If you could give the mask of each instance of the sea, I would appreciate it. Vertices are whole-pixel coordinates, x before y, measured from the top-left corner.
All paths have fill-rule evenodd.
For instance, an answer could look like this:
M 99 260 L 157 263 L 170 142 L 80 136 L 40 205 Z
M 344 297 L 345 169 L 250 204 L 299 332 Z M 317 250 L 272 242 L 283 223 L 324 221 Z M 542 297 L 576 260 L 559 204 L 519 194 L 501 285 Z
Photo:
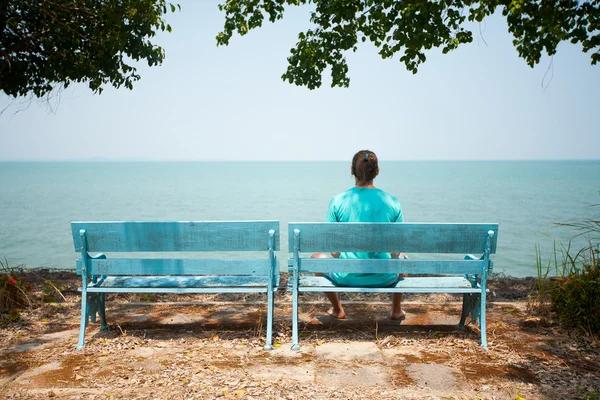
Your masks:
M 167 221 L 280 220 L 282 250 L 276 254 L 281 261 L 288 257 L 286 231 L 288 222 L 324 221 L 327 208 L 332 196 L 353 186 L 349 162 L 0 162 L 0 258 L 4 264 L 31 268 L 74 269 L 77 255 L 74 249 L 70 226 L 71 221 Z M 556 224 L 586 219 L 600 220 L 600 207 L 592 206 L 600 203 L 600 161 L 382 161 L 376 186 L 396 196 L 401 201 L 405 222 L 442 222 L 499 223 L 499 230 L 494 272 L 516 277 L 537 276 L 538 264 L 545 268 L 552 259 L 553 249 L 567 248 L 571 239 L 578 232 Z M 589 238 L 583 235 L 572 239 L 571 250 L 586 245 Z

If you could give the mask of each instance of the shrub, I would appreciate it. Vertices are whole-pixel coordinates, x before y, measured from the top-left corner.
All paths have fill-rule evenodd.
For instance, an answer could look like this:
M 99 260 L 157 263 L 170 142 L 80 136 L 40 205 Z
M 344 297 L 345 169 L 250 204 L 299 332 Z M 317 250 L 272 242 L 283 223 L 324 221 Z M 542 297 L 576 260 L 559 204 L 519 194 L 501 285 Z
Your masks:
M 549 305 L 559 318 L 566 326 L 579 328 L 588 334 L 595 337 L 600 333 L 600 251 L 598 243 L 600 236 L 600 220 L 591 219 L 562 223 L 556 225 L 573 229 L 578 233 L 574 236 L 584 236 L 588 238 L 589 245 L 580 249 L 576 252 L 571 251 L 571 242 L 565 247 L 555 245 L 552 257 L 545 269 L 542 265 L 539 249 L 537 251 L 537 259 L 538 277 L 535 288 L 536 293 L 530 300 L 530 306 L 542 311 Z M 549 272 L 553 270 L 557 278 L 548 278 Z
M 51 303 L 60 302 L 62 298 L 62 300 L 66 301 L 66 299 L 62 293 L 62 290 L 64 290 L 64 283 L 60 282 L 54 282 L 50 280 L 44 279 L 42 277 L 43 281 L 43 303 Z
M 592 336 L 596 336 L 600 331 L 600 265 L 598 257 L 598 250 L 591 249 L 589 259 L 582 264 L 582 268 L 576 271 L 573 271 L 565 277 L 554 282 L 553 286 L 550 291 L 553 308 L 557 313 L 561 321 L 568 326 L 580 328 Z
M 5 257 L 4 261 L 0 261 L 0 319 L 6 319 L 10 321 L 19 319 L 19 310 L 26 307 L 31 307 L 31 302 L 27 292 L 31 289 L 31 285 L 27 280 L 27 278 L 23 272 L 22 266 L 12 267 Z

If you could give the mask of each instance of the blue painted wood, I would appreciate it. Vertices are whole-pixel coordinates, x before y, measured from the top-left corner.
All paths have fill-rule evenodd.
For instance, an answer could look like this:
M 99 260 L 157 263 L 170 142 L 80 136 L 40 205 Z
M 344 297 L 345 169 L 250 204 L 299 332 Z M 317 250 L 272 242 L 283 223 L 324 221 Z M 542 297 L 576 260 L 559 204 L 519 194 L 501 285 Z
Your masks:
M 288 227 L 289 245 L 290 250 L 294 249 L 293 234 L 295 229 L 300 229 L 300 252 L 389 252 L 426 253 L 482 254 L 485 250 L 486 239 L 488 231 L 493 231 L 494 235 L 491 241 L 491 254 L 495 253 L 497 241 L 498 224 L 403 223 L 290 223 Z
M 288 227 L 290 251 L 294 256 L 287 261 L 292 268 L 292 276 L 288 282 L 288 290 L 292 291 L 292 350 L 299 350 L 298 335 L 298 310 L 299 292 L 373 292 L 460 293 L 464 294 L 463 308 L 459 328 L 464 327 L 466 315 L 471 314 L 472 318 L 479 317 L 482 347 L 487 349 L 485 311 L 488 275 L 492 270 L 493 264 L 489 256 L 496 252 L 498 224 L 373 223 L 290 223 Z M 335 286 L 324 277 L 307 276 L 302 274 L 317 272 L 382 273 L 399 273 L 434 275 L 444 275 L 431 277 L 406 277 L 390 288 L 344 287 Z M 358 259 L 310 258 L 312 253 L 329 253 L 342 251 L 377 252 L 433 253 L 437 256 L 431 260 L 409 259 Z M 481 257 L 466 255 L 462 261 L 451 254 L 479 253 Z
M 294 239 L 290 247 L 289 251 L 293 251 L 294 257 L 293 256 L 292 284 L 291 282 L 292 290 L 292 343 L 292 350 L 296 351 L 300 350 L 299 343 L 298 324 L 299 326 L 298 315 L 299 289 L 299 276 L 300 272 L 299 268 L 300 264 L 300 255 L 298 250 L 300 247 L 300 233 L 299 229 L 289 229 L 289 237 Z
M 235 288 L 236 287 L 243 291 L 248 287 L 262 287 L 266 292 L 270 278 L 268 275 L 260 276 L 257 275 L 253 276 L 114 276 L 108 277 L 102 280 L 97 284 L 88 286 L 88 292 L 95 288 L 121 288 L 125 289 L 138 288 L 168 288 L 172 289 L 183 288 L 205 288 L 212 287 L 217 291 L 225 287 Z
M 394 287 L 384 288 L 339 287 L 334 285 L 325 278 L 319 277 L 306 277 L 302 276 L 299 281 L 299 290 L 303 292 L 341 292 L 364 293 L 454 293 L 458 294 L 467 293 L 481 293 L 481 287 L 472 288 L 469 282 L 465 280 L 467 284 L 454 283 L 452 281 L 435 286 L 435 282 L 426 282 L 412 281 L 416 279 L 434 279 L 432 278 L 407 278 Z M 292 284 L 291 280 L 288 285 Z
M 269 252 L 270 268 L 268 277 L 269 281 L 267 285 L 267 324 L 266 341 L 264 346 L 264 350 L 273 350 L 272 341 L 272 332 L 274 308 L 274 291 L 279 282 L 279 268 L 276 260 L 274 251 L 275 245 L 275 230 L 269 230 Z
M 481 293 L 481 287 L 472 287 L 470 281 L 462 277 L 406 277 L 399 281 L 395 286 L 387 288 L 374 288 L 338 287 L 334 285 L 327 279 L 323 277 L 311 276 L 301 276 L 299 280 L 299 286 L 302 291 L 320 291 L 361 292 L 371 292 L 375 291 L 386 292 L 436 293 Z M 293 278 L 291 278 L 287 285 L 291 285 Z
M 268 251 L 268 230 L 279 232 L 279 221 L 271 221 L 208 222 L 200 221 L 165 222 L 91 222 L 71 222 L 75 251 L 79 251 L 83 246 L 78 232 L 83 228 L 87 233 L 87 252 L 166 252 L 235 251 Z M 274 236 L 274 250 L 279 250 L 279 233 Z
M 90 293 L 169 293 L 190 294 L 213 293 L 267 293 L 268 287 L 243 287 L 237 286 L 235 287 L 218 287 L 196 288 L 146 288 L 148 287 L 137 288 L 133 287 L 129 288 L 114 288 L 92 287 L 88 288 L 87 292 Z
M 192 275 L 221 274 L 236 275 L 259 274 L 267 275 L 272 267 L 270 259 L 230 259 L 174 258 L 142 258 L 138 259 L 132 258 L 113 258 L 104 260 L 90 260 L 87 269 L 87 273 L 93 275 Z M 77 273 L 81 274 L 83 262 L 80 258 L 77 262 Z M 278 265 L 276 261 L 274 271 L 278 271 Z
M 469 274 L 481 274 L 486 265 L 484 260 L 424 260 L 402 259 L 346 259 L 324 258 L 306 258 L 301 260 L 301 266 L 302 272 L 319 272 L 324 273 L 337 272 L 341 271 L 351 273 L 387 273 L 428 274 L 445 274 L 449 275 L 454 274 L 458 275 Z M 291 265 L 295 259 L 291 258 L 287 261 Z
M 484 269 L 484 270 L 481 276 L 481 282 L 482 292 L 480 296 L 480 304 L 479 321 L 479 325 L 481 333 L 481 345 L 483 348 L 487 348 L 486 323 L 486 299 L 487 295 L 486 291 L 486 287 L 488 275 L 488 269 Z M 485 262 L 489 262 L 490 258 L 491 251 L 492 245 L 492 241 L 496 235 L 498 234 L 494 232 L 490 232 L 486 241 L 485 252 L 484 250 L 483 258 Z M 467 255 L 466 259 L 470 258 Z M 491 272 L 491 267 L 489 269 Z
M 104 297 L 106 293 L 267 293 L 267 334 L 265 349 L 272 349 L 273 294 L 279 284 L 279 265 L 274 253 L 279 247 L 279 221 L 248 221 L 244 222 L 72 222 L 72 230 L 75 248 L 82 256 L 77 262 L 77 272 L 82 275 L 82 307 L 81 324 L 77 349 L 85 347 L 85 329 L 89 317 L 97 311 L 101 315 L 102 329 L 106 324 L 104 309 Z M 204 251 L 231 252 L 246 252 L 246 257 L 229 259 L 169 257 L 161 253 L 162 258 L 151 258 L 133 257 L 108 259 L 103 254 L 92 256 L 88 253 L 109 252 L 156 252 L 160 253 L 179 252 L 199 252 Z M 265 251 L 265 258 L 259 259 L 250 252 Z
M 88 301 L 87 288 L 89 279 L 85 271 L 82 275 L 82 294 L 81 309 L 80 332 L 79 332 L 77 349 L 83 349 L 85 346 L 84 340 L 85 334 L 85 329 L 87 325 L 88 321 Z M 85 230 L 82 229 L 77 231 L 78 239 L 80 245 L 81 259 L 83 260 L 83 264 L 86 265 L 89 259 L 89 256 L 87 250 L 87 242 L 86 237 Z

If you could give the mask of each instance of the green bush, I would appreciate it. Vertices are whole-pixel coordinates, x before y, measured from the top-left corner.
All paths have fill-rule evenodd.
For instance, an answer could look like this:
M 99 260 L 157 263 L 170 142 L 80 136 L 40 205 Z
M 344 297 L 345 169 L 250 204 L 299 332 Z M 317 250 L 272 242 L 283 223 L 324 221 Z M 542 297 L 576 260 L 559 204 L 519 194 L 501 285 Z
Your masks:
M 19 310 L 27 307 L 31 307 L 31 302 L 27 292 L 32 288 L 23 272 L 21 265 L 18 267 L 12 267 L 5 257 L 4 261 L 0 261 L 0 320 L 14 321 L 19 319 Z
M 552 256 L 545 269 L 542 264 L 539 248 L 537 250 L 537 258 L 538 278 L 530 299 L 529 305 L 539 311 L 545 311 L 549 306 L 566 326 L 579 328 L 590 335 L 597 337 L 600 332 L 600 219 L 589 219 L 556 224 L 562 227 L 570 228 L 576 232 L 575 237 L 583 236 L 587 238 L 589 244 L 575 252 L 571 248 L 571 241 L 564 247 L 555 245 Z M 555 278 L 549 277 L 550 272 L 554 272 Z
M 600 332 L 600 266 L 597 250 L 590 250 L 591 256 L 589 260 L 582 264 L 582 268 L 576 271 L 573 271 L 565 277 L 554 282 L 549 292 L 552 300 L 552 306 L 563 323 L 568 326 L 581 328 L 584 331 L 593 336 L 597 336 Z

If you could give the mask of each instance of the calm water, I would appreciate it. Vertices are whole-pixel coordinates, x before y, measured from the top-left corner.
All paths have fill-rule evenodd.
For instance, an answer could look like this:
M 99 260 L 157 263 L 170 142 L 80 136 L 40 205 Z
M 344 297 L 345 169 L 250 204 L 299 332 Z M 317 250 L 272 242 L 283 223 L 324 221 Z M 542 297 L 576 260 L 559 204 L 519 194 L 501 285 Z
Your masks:
M 187 163 L 0 163 L 0 256 L 6 256 L 11 264 L 24 264 L 30 267 L 74 268 L 75 255 L 70 230 L 70 220 L 220 220 L 275 219 L 281 221 L 282 247 L 285 251 L 287 221 L 323 221 L 331 195 L 352 187 L 354 181 L 349 174 L 349 162 L 191 162 Z M 498 222 L 500 226 L 495 271 L 515 276 L 535 275 L 535 245 L 539 244 L 545 257 L 551 252 L 553 241 L 546 234 L 566 240 L 571 233 L 553 227 L 553 223 L 577 218 L 597 216 L 599 210 L 587 206 L 600 203 L 600 161 L 488 161 L 443 161 L 437 162 L 381 162 L 381 173 L 375 184 L 400 198 L 406 222 Z M 278 256 L 283 260 L 288 255 L 283 251 Z

